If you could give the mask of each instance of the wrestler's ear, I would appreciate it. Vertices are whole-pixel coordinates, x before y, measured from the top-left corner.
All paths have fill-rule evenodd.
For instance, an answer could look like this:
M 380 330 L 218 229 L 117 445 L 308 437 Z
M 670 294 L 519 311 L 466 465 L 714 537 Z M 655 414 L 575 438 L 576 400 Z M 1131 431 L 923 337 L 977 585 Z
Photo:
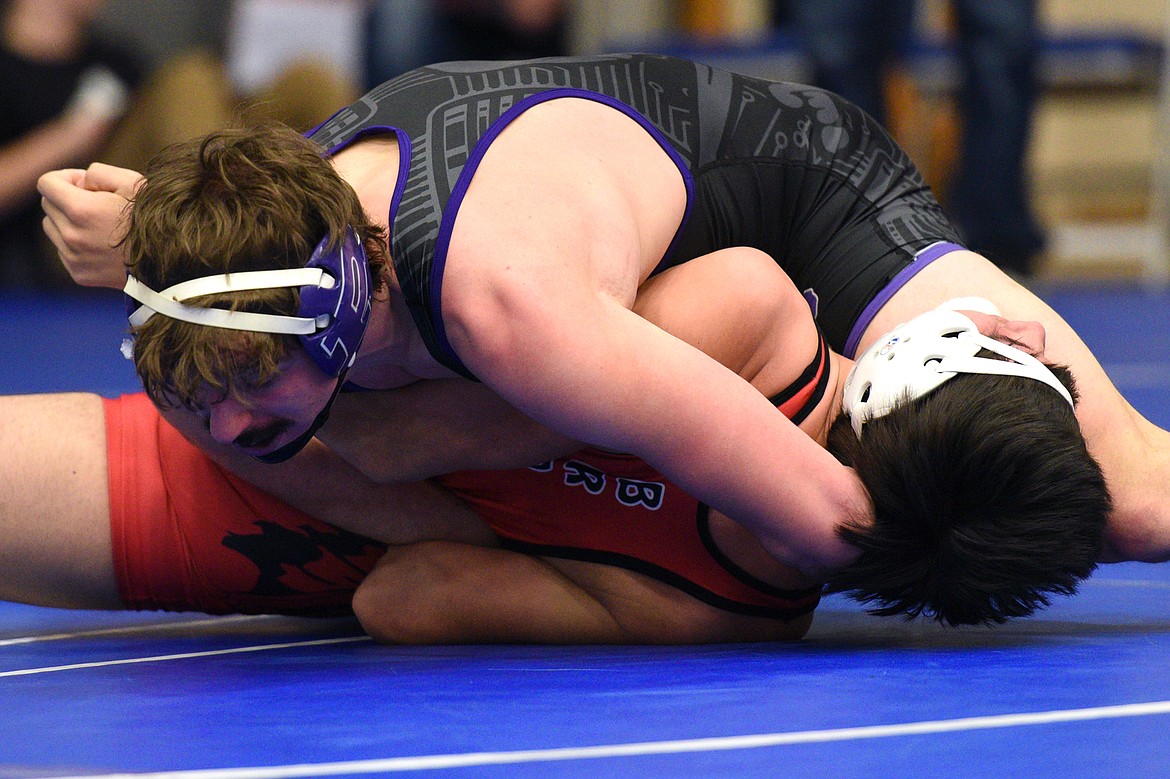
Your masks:
M 1044 353 L 1046 345 L 1046 332 L 1042 324 L 1036 321 L 999 319 L 996 324 L 996 332 L 992 337 L 1010 344 L 1035 357 L 1039 357 Z

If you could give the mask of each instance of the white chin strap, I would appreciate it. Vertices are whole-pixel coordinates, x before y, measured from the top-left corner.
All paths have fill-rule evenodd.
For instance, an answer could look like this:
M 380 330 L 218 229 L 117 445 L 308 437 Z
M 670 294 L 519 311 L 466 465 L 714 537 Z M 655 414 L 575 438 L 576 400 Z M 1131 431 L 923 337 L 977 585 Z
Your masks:
M 180 283 L 157 292 L 129 275 L 123 290 L 127 295 L 143 304 L 129 316 L 131 326 L 140 326 L 157 313 L 171 318 L 201 325 L 229 329 L 277 334 L 310 335 L 330 325 L 330 314 L 322 314 L 314 318 L 265 314 L 187 305 L 183 301 L 203 295 L 260 289 L 309 286 L 332 288 L 336 280 L 319 266 L 289 269 L 239 272 L 202 277 Z

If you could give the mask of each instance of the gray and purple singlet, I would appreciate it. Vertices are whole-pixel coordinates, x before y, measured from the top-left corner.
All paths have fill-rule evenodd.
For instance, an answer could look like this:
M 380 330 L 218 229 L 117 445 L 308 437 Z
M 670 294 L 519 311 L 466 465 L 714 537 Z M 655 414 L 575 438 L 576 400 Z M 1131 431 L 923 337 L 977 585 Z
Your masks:
M 309 136 L 331 154 L 370 134 L 394 132 L 403 158 L 389 216 L 391 257 L 408 305 L 430 351 L 443 364 L 469 376 L 446 339 L 441 316 L 441 285 L 447 248 L 458 209 L 478 164 L 494 139 L 521 112 L 541 102 L 562 97 L 586 98 L 604 103 L 638 121 L 673 159 L 683 175 L 689 197 L 685 216 L 658 271 L 728 246 L 750 246 L 771 254 L 806 296 L 832 348 L 849 355 L 882 302 L 928 261 L 955 247 L 960 238 L 909 158 L 870 116 L 837 96 L 809 86 L 758 79 L 659 55 L 621 54 L 511 62 L 451 62 L 420 68 L 379 86 L 314 130 Z

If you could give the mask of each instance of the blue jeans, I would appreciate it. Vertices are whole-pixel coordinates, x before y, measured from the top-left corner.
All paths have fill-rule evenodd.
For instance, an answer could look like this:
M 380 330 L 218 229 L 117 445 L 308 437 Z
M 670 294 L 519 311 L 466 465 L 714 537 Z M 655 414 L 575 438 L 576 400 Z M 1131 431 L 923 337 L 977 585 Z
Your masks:
M 959 167 L 945 206 L 964 233 L 969 248 L 982 253 L 1006 269 L 1026 274 L 1031 259 L 1044 245 L 1044 236 L 1031 211 L 1025 161 L 1037 92 L 1035 73 L 1039 47 L 1036 0 L 952 0 L 957 24 L 956 52 L 963 76 L 958 101 L 962 127 Z M 853 101 L 885 123 L 883 71 L 913 34 L 914 0 L 792 0 L 792 17 L 812 64 L 815 83 Z

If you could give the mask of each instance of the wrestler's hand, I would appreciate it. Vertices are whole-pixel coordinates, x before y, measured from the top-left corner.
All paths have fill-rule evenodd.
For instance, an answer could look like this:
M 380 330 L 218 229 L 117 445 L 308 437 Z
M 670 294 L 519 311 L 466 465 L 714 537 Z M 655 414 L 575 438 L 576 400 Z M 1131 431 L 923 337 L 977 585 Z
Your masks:
M 37 185 L 45 215 L 42 227 L 55 246 L 62 262 L 75 282 L 84 286 L 104 286 L 121 289 L 126 278 L 126 260 L 124 248 L 120 245 L 126 226 L 125 221 L 131 200 L 145 178 L 138 172 L 95 162 L 85 170 L 67 169 L 52 171 L 41 176 Z

